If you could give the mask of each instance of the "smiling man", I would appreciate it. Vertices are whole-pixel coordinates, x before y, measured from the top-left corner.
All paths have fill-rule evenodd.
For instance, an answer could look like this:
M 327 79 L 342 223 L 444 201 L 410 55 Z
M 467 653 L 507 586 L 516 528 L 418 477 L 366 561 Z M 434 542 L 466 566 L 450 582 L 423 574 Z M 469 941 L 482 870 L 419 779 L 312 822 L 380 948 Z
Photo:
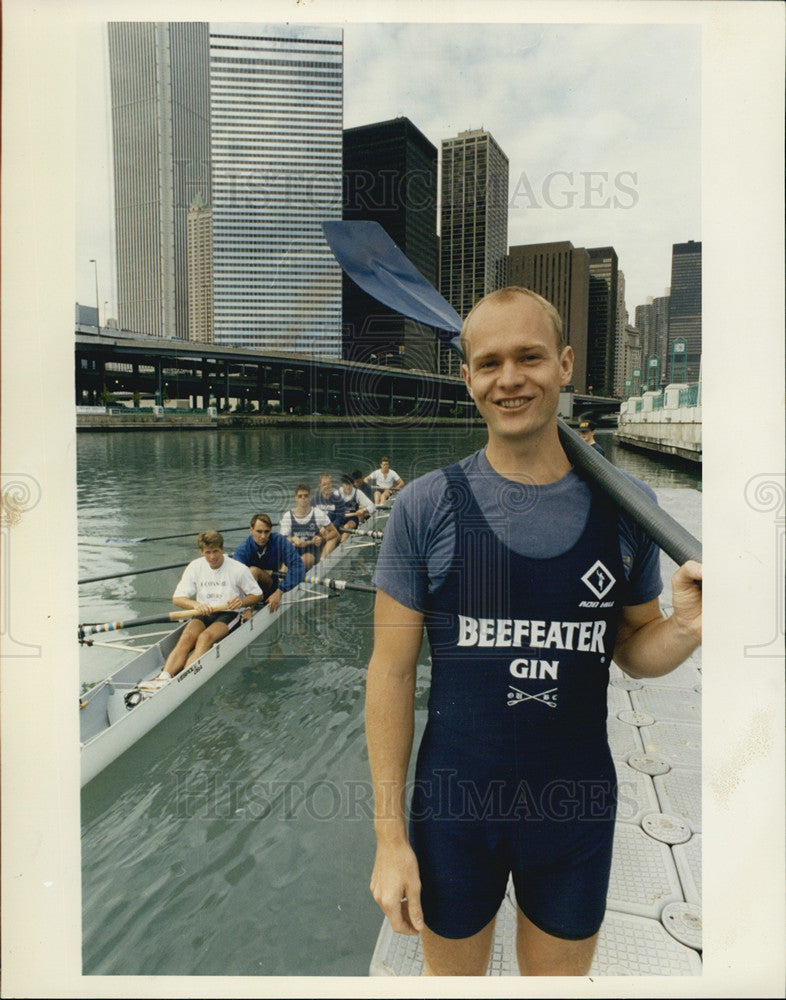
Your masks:
M 485 297 L 468 315 L 462 332 L 463 378 L 489 432 L 486 448 L 449 467 L 420 477 L 403 490 L 389 520 L 376 570 L 375 642 L 367 679 L 366 728 L 375 799 L 376 856 L 370 889 L 397 932 L 421 935 L 427 975 L 484 975 L 488 963 L 496 915 L 511 875 L 518 905 L 517 956 L 522 975 L 583 975 L 589 971 L 605 908 L 616 808 L 615 772 L 606 737 L 606 693 L 611 657 L 634 677 L 662 675 L 676 668 L 700 643 L 701 566 L 688 562 L 672 579 L 674 613 L 665 619 L 657 600 L 662 587 L 657 546 L 573 469 L 558 439 L 557 414 L 560 389 L 572 380 L 573 351 L 563 342 L 560 316 L 549 302 L 523 288 L 504 288 Z M 432 665 L 427 726 L 420 746 L 407 831 L 404 791 L 413 738 L 417 665 L 424 625 L 428 632 Z
M 224 552 L 224 539 L 219 531 L 209 530 L 199 534 L 197 541 L 201 555 L 187 565 L 173 595 L 173 603 L 183 610 L 195 610 L 200 613 L 189 620 L 165 662 L 164 667 L 157 677 L 139 684 L 140 690 L 156 691 L 167 683 L 183 669 L 207 651 L 239 622 L 241 610 L 258 603 L 263 592 L 246 565 L 227 557 Z

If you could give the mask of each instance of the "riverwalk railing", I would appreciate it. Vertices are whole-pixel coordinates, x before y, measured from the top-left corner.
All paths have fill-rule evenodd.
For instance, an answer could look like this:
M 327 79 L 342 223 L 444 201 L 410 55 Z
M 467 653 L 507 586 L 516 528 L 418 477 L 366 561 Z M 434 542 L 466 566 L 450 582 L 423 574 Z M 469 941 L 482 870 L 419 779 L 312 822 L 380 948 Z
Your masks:
M 646 391 L 640 396 L 631 397 L 621 403 L 616 438 L 621 443 L 658 452 L 676 455 L 696 461 L 701 461 L 702 449 L 702 428 L 701 383 L 694 384 L 678 383 L 667 385 L 664 390 Z

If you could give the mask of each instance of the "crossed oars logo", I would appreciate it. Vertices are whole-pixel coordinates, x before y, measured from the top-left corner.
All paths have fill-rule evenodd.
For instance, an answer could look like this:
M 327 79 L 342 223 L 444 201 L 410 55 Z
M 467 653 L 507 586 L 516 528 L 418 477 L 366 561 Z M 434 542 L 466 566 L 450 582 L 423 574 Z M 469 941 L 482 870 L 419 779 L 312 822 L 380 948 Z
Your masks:
M 551 708 L 557 708 L 557 687 L 535 694 L 531 694 L 511 686 L 508 693 L 508 707 L 513 706 L 524 701 L 533 700 L 537 701 Z

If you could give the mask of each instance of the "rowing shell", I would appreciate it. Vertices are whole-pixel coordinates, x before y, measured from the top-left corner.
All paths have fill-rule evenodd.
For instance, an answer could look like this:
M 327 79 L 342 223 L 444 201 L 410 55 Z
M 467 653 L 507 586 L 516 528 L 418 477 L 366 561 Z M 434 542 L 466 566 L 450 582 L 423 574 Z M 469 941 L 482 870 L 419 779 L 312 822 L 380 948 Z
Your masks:
M 298 592 L 307 585 L 305 580 L 283 596 L 277 612 L 272 615 L 263 605 L 254 609 L 249 617 L 203 655 L 174 677 L 172 681 L 154 693 L 147 694 L 131 709 L 125 702 L 126 695 L 136 690 L 139 682 L 159 675 L 169 653 L 174 647 L 185 624 L 178 627 L 86 692 L 80 700 L 81 786 L 85 785 L 165 718 L 188 697 L 227 664 L 243 649 L 279 620 L 299 598 Z M 355 535 L 337 547 L 308 574 L 310 581 L 316 581 L 336 568 L 348 554 L 370 543 Z M 364 527 L 378 526 L 388 512 L 379 510 L 369 518 Z

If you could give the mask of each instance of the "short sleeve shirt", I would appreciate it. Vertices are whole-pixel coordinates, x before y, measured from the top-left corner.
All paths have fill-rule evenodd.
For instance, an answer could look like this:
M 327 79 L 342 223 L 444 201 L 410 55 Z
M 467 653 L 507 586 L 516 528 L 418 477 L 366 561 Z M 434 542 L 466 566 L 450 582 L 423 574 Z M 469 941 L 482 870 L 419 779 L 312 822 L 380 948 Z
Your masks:
M 489 464 L 482 449 L 460 463 L 484 516 L 504 545 L 527 557 L 545 559 L 564 553 L 577 542 L 587 523 L 593 494 L 588 484 L 574 469 L 552 484 L 526 485 L 501 477 Z M 429 596 L 441 586 L 452 563 L 455 534 L 452 511 L 454 505 L 445 503 L 447 481 L 443 469 L 420 476 L 401 490 L 389 518 L 373 578 L 374 584 L 406 607 L 424 612 Z M 621 555 L 626 577 L 625 606 L 644 604 L 658 596 L 662 589 L 659 548 L 627 514 L 619 511 L 618 522 Z M 654 490 L 634 478 L 641 489 L 654 500 Z
M 184 597 L 213 605 L 225 603 L 235 596 L 240 598 L 253 594 L 263 594 L 260 586 L 254 579 L 248 567 L 226 555 L 221 565 L 214 571 L 203 556 L 188 564 L 174 592 L 174 597 Z
M 381 468 L 371 473 L 369 480 L 372 485 L 380 489 L 388 489 L 393 488 L 400 478 L 394 470 L 389 468 L 387 475 L 383 474 Z

